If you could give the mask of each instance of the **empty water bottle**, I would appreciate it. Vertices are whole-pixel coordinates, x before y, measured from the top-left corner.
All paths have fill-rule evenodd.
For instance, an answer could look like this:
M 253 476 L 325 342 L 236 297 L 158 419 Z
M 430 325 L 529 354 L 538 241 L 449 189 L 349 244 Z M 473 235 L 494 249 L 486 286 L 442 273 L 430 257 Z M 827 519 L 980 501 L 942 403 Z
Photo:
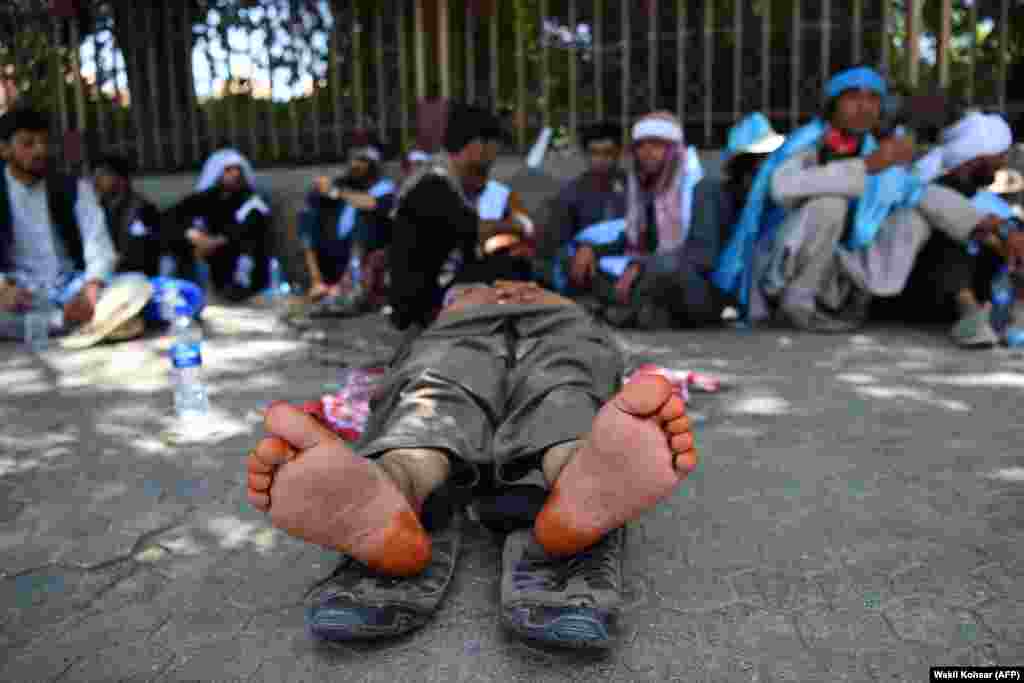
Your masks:
M 349 268 L 352 285 L 352 293 L 354 298 L 358 299 L 362 293 L 362 285 L 361 256 L 357 253 L 353 253 L 350 259 Z
M 190 307 L 182 297 L 176 296 L 173 300 L 173 324 L 172 328 L 174 339 L 170 352 L 172 367 L 170 372 L 171 382 L 174 389 L 174 404 L 177 415 L 183 418 L 202 416 L 208 413 L 210 407 L 207 391 L 202 378 L 202 358 L 201 351 L 202 331 L 192 317 Z
M 269 276 L 270 280 L 269 287 L 269 294 L 271 298 L 275 298 L 281 294 L 282 284 L 282 274 L 279 260 L 271 257 L 269 265 Z
M 1009 323 L 1011 310 L 1015 297 L 1015 293 L 1012 280 L 1007 267 L 1003 266 L 992 282 L 992 309 L 991 316 L 993 328 L 998 332 L 1004 331 Z
M 33 352 L 42 352 L 48 348 L 50 320 L 52 316 L 48 288 L 41 284 L 36 283 L 28 286 L 31 297 L 30 308 L 24 313 L 24 342 L 27 349 Z
M 235 283 L 242 288 L 247 289 L 251 288 L 252 278 L 252 273 L 254 266 L 252 258 L 246 255 L 240 255 L 237 261 L 235 275 Z

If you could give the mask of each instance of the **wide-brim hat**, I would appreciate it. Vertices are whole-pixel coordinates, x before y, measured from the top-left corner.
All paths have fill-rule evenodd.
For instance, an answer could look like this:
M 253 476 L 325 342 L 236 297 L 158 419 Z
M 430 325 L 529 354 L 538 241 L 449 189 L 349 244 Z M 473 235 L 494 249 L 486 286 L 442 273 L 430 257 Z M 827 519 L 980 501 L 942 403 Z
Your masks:
M 785 143 L 786 137 L 776 132 L 772 127 L 768 119 L 759 112 L 754 112 L 738 122 L 729 130 L 728 143 L 722 154 L 722 163 L 727 163 L 740 156 L 748 154 L 764 155 L 773 153 Z
M 120 276 L 100 292 L 92 320 L 61 340 L 60 345 L 66 349 L 82 349 L 87 348 L 109 338 L 126 339 L 141 333 L 141 326 L 132 320 L 139 315 L 153 294 L 153 285 L 144 276 Z
M 985 189 L 996 194 L 1014 194 L 1024 192 L 1024 174 L 1014 169 L 1000 169 L 996 174 L 996 178 L 992 185 Z

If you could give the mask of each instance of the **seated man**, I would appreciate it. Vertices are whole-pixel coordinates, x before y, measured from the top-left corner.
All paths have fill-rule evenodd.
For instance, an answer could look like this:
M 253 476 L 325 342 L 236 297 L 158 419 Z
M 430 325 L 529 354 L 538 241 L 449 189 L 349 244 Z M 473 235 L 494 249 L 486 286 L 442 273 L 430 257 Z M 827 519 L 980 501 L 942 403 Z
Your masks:
M 108 227 L 119 256 L 117 267 L 118 272 L 138 272 L 152 277 L 160 274 L 161 258 L 165 252 L 166 245 L 161 230 L 161 216 L 155 205 L 135 191 L 132 182 L 134 171 L 132 164 L 126 159 L 113 154 L 100 158 L 95 167 L 93 180 L 96 193 L 104 210 Z
M 714 265 L 720 246 L 720 223 L 717 217 L 718 196 L 706 186 L 697 192 L 700 174 L 688 171 L 690 153 L 684 145 L 682 128 L 674 115 L 661 112 L 642 117 L 632 128 L 634 168 L 630 174 L 624 230 L 617 240 L 604 244 L 578 243 L 569 265 L 570 292 L 574 294 L 592 294 L 606 305 L 604 315 L 611 324 L 618 326 L 636 325 L 647 328 L 706 325 L 720 321 L 724 302 L 706 278 Z M 606 256 L 620 256 L 624 270 L 610 274 L 598 265 Z M 706 212 L 714 212 L 715 219 L 696 220 Z
M 26 109 L 17 109 L 0 116 L 0 291 L 0 337 L 21 338 L 23 334 L 24 312 L 33 306 L 52 305 L 51 332 L 65 332 L 91 321 L 101 288 L 113 272 L 117 259 L 107 228 L 104 214 L 89 183 L 49 170 L 48 119 L 43 113 Z M 47 304 L 41 304 L 35 297 L 47 297 Z
M 898 296 L 878 301 L 872 312 L 884 318 L 925 322 L 957 323 L 950 332 L 954 343 L 966 348 L 991 347 L 998 343 L 999 338 L 992 325 L 990 307 L 981 303 L 989 300 L 991 282 L 1004 260 L 989 247 L 981 245 L 975 254 L 943 233 L 934 233 L 918 255 L 904 291 Z M 1001 116 L 972 113 L 942 132 L 942 145 L 918 163 L 917 168 L 923 180 L 951 189 L 971 200 L 982 211 L 989 213 L 983 202 L 988 196 L 984 190 L 994 182 L 997 172 L 1007 165 L 1012 136 L 1009 126 Z
M 528 283 L 499 282 L 494 286 L 459 286 L 434 324 L 398 352 L 373 409 L 366 433 L 354 451 L 313 418 L 286 404 L 271 405 L 265 417 L 266 434 L 248 457 L 248 498 L 254 506 L 269 513 L 272 524 L 303 540 L 339 550 L 349 556 L 327 581 L 307 616 L 314 635 L 334 640 L 393 636 L 422 626 L 437 608 L 455 569 L 458 549 L 458 522 L 427 529 L 426 512 L 459 497 L 460 489 L 494 480 L 503 486 L 536 475 L 542 497 L 538 510 L 506 538 L 501 596 L 503 624 L 524 637 L 573 646 L 607 646 L 622 604 L 622 526 L 670 495 L 698 462 L 684 403 L 661 376 L 637 377 L 621 388 L 624 359 L 610 335 L 573 302 Z
M 209 263 L 211 281 L 216 291 L 228 301 L 239 302 L 258 294 L 269 285 L 269 250 L 270 208 L 256 191 L 254 173 L 248 160 L 235 150 L 225 149 L 214 153 L 204 165 L 195 192 L 167 211 L 168 226 L 174 226 L 194 247 L 196 256 Z
M 350 293 L 354 284 L 352 278 L 364 261 L 383 262 L 381 255 L 391 241 L 391 214 L 394 204 L 395 185 L 389 178 L 382 177 L 380 168 L 381 156 L 377 147 L 365 144 L 351 150 L 348 172 L 332 181 L 325 177 L 318 178 L 299 217 L 299 234 L 304 247 L 307 267 L 311 278 L 310 297 L 316 301 L 328 295 L 338 297 L 345 288 Z M 372 294 L 384 274 L 375 270 L 370 274 L 372 282 L 359 282 L 365 293 Z
M 391 284 L 389 297 L 394 325 L 400 329 L 427 326 L 441 308 L 445 287 L 452 283 L 441 283 L 442 270 L 454 252 L 462 255 L 451 278 L 455 282 L 493 282 L 497 279 L 530 280 L 534 271 L 529 259 L 499 248 L 493 254 L 485 254 L 484 247 L 492 237 L 526 237 L 526 222 L 520 220 L 513 197 L 498 188 L 488 197 L 488 177 L 496 158 L 501 129 L 494 116 L 482 109 L 453 104 L 449 109 L 444 139 L 444 151 L 435 156 L 433 165 L 404 185 L 397 199 L 390 253 Z M 486 201 L 482 216 L 480 206 L 471 197 Z
M 914 147 L 905 137 L 891 136 L 877 143 L 871 133 L 880 123 L 882 99 L 888 95 L 884 79 L 872 69 L 861 67 L 839 73 L 826 84 L 826 115 L 789 135 L 786 143 L 763 164 L 734 233 L 713 276 L 718 288 L 735 296 L 746 316 L 754 320 L 767 317 L 773 303 L 796 328 L 830 333 L 853 331 L 865 321 L 872 297 L 897 295 L 903 288 L 917 254 L 934 229 L 964 244 L 977 232 L 988 229 L 988 222 L 961 194 L 937 185 L 924 186 L 909 169 Z
M 626 175 L 621 167 L 621 128 L 612 123 L 600 123 L 587 128 L 581 133 L 581 144 L 587 160 L 587 170 L 564 186 L 555 199 L 552 213 L 539 256 L 545 261 L 549 271 L 545 278 L 557 291 L 568 291 L 567 274 L 561 266 L 565 259 L 564 251 L 576 235 L 591 225 L 624 217 L 626 213 Z
M 723 244 L 730 239 L 733 227 L 740 216 L 761 166 L 767 158 L 785 142 L 785 137 L 775 132 L 767 118 L 759 112 L 755 112 L 735 124 L 729 131 L 727 146 L 723 153 L 722 164 L 723 182 L 713 178 L 705 178 L 701 182 L 717 188 L 721 196 L 717 219 L 721 228 L 721 237 Z M 695 220 L 704 220 L 709 213 L 695 216 Z

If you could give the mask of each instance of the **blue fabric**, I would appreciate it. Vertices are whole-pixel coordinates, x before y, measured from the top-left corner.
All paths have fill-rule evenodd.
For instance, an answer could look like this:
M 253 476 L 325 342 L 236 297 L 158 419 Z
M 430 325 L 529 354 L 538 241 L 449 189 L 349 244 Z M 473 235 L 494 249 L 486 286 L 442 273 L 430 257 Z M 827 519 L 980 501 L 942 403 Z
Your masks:
M 1015 214 L 1010 204 L 997 194 L 987 191 L 978 191 L 972 198 L 972 203 L 978 210 L 988 214 L 994 214 L 1005 220 L 1013 218 Z
M 354 228 L 359 210 L 347 204 L 339 216 L 338 227 L 338 238 L 343 239 L 347 238 Z M 391 180 L 386 178 L 377 182 L 367 193 L 376 198 L 380 198 L 388 194 L 393 194 L 395 191 L 395 185 Z
M 143 317 L 148 322 L 171 322 L 163 318 L 162 304 L 169 290 L 173 288 L 184 298 L 189 307 L 192 317 L 197 316 L 205 306 L 206 301 L 203 289 L 193 282 L 179 279 L 164 277 L 150 278 L 154 293 L 143 310 Z
M 861 89 L 874 91 L 884 98 L 888 95 L 887 85 L 883 77 L 874 70 L 867 67 L 858 67 L 838 73 L 825 84 L 825 95 L 827 99 L 834 99 L 847 90 Z
M 822 120 L 815 120 L 791 134 L 783 145 L 762 164 L 730 241 L 726 246 L 711 277 L 712 281 L 721 291 L 734 296 L 744 316 L 749 319 L 750 290 L 753 285 L 752 262 L 756 244 L 763 240 L 774 241 L 778 227 L 786 216 L 784 210 L 770 199 L 770 188 L 772 175 L 784 161 L 818 144 L 829 128 Z M 916 175 L 901 167 L 892 167 L 881 173 L 868 176 L 864 194 L 853 202 L 854 214 L 853 227 L 845 246 L 852 250 L 865 248 L 872 243 L 882 222 L 894 209 L 916 206 L 925 187 Z M 877 142 L 868 134 L 862 146 L 861 156 L 867 156 L 877 149 Z

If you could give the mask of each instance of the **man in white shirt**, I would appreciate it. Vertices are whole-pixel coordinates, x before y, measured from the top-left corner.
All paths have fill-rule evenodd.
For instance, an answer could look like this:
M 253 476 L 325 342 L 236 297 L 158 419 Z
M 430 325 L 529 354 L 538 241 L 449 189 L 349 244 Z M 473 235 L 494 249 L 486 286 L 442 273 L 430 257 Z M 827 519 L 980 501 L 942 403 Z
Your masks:
M 89 183 L 52 172 L 49 167 L 48 118 L 39 111 L 19 108 L 0 117 L 0 276 L 0 337 L 16 338 L 22 335 L 21 315 L 32 306 L 34 297 L 47 296 L 56 308 L 50 331 L 64 331 L 91 321 L 100 289 L 113 272 L 117 258 L 106 224 L 105 216 Z

